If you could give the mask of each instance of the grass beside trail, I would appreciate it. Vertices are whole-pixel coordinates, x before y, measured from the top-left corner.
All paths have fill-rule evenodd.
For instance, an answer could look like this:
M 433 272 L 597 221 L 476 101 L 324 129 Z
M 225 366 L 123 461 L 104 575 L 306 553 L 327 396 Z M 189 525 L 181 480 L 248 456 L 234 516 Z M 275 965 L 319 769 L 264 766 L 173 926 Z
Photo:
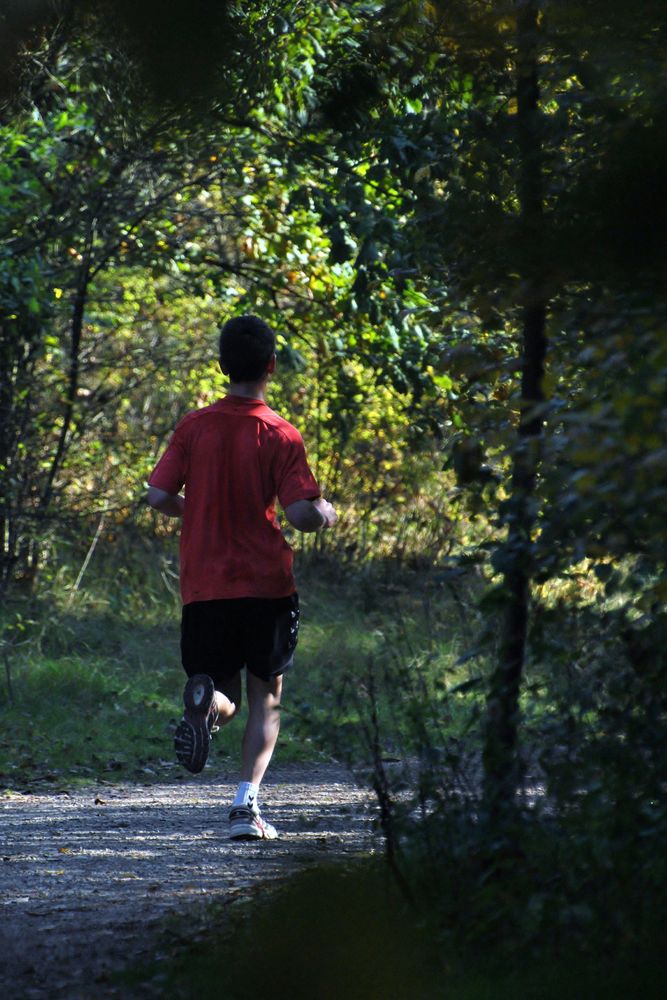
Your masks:
M 26 644 L 12 652 L 10 661 L 13 701 L 9 700 L 6 682 L 0 711 L 0 787 L 22 790 L 43 786 L 65 789 L 94 780 L 152 780 L 171 769 L 170 728 L 178 708 L 180 678 L 172 650 L 178 635 L 174 621 L 164 625 L 130 622 L 92 601 L 62 613 L 57 607 L 34 607 Z
M 178 653 L 180 604 L 166 588 L 118 589 L 114 580 L 101 576 L 82 592 L 46 598 L 5 611 L 5 624 L 12 624 L 20 613 L 21 628 L 4 632 L 19 643 L 5 645 L 5 676 L 0 678 L 0 788 L 19 791 L 40 788 L 65 789 L 93 781 L 137 780 L 147 782 L 187 777 L 173 761 L 172 732 L 181 711 L 183 676 Z M 406 580 L 398 583 L 370 570 L 340 573 L 335 566 L 308 567 L 299 574 L 302 626 L 295 668 L 286 676 L 282 730 L 275 758 L 276 764 L 334 755 L 356 732 L 367 709 L 369 663 L 380 673 L 393 664 L 428 663 L 435 705 L 441 685 L 460 675 L 452 666 L 465 641 L 451 598 L 445 595 L 435 614 L 433 581 Z M 211 754 L 211 767 L 226 759 L 236 767 L 243 717 L 216 735 Z M 392 718 L 391 698 L 385 694 L 380 676 L 380 713 L 388 733 L 401 722 Z

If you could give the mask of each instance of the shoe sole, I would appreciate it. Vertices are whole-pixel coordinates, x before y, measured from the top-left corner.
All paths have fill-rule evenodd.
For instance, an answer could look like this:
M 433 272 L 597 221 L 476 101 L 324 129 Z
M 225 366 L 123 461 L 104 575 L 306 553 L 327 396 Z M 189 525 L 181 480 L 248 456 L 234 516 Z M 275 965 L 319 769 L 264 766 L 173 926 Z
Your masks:
M 235 833 L 230 835 L 230 839 L 236 841 L 251 842 L 277 839 L 277 835 L 274 837 L 267 837 L 263 835 L 254 833 Z
M 187 681 L 183 696 L 184 704 L 184 717 L 178 724 L 174 737 L 174 746 L 177 759 L 190 773 L 199 773 L 204 767 L 208 757 L 210 738 L 208 723 L 209 712 L 215 696 L 215 687 L 211 678 L 206 675 L 195 675 Z

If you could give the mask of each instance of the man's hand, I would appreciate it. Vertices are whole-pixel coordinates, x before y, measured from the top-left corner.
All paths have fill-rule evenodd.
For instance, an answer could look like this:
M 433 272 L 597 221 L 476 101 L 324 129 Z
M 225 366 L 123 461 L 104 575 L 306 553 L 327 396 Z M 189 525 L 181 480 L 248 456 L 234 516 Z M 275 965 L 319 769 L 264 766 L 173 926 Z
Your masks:
M 320 513 L 324 519 L 324 526 L 331 527 L 335 524 L 338 519 L 338 516 L 332 504 L 328 502 L 325 498 L 321 497 L 314 501 L 313 500 L 313 505 Z
M 299 500 L 288 506 L 285 510 L 285 515 L 292 526 L 301 532 L 310 532 L 319 530 L 324 527 L 329 527 L 336 523 L 337 515 L 332 505 L 322 497 L 315 500 Z
M 184 499 L 181 495 L 172 495 L 163 490 L 153 486 L 148 486 L 147 503 L 154 509 L 170 517 L 183 517 Z

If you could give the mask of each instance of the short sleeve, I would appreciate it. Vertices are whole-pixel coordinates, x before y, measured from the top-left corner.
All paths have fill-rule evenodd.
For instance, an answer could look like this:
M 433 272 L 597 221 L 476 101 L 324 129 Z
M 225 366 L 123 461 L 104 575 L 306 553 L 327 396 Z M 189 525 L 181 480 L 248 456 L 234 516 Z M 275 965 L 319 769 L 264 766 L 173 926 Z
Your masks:
M 284 443 L 279 453 L 276 475 L 277 494 L 279 502 L 283 509 L 296 501 L 306 499 L 311 500 L 320 496 L 320 489 L 309 467 L 302 438 L 294 429 L 288 439 L 284 439 Z
M 163 490 L 172 495 L 177 495 L 186 481 L 187 461 L 187 455 L 186 434 L 182 422 L 176 428 L 166 449 L 148 480 L 148 484 Z

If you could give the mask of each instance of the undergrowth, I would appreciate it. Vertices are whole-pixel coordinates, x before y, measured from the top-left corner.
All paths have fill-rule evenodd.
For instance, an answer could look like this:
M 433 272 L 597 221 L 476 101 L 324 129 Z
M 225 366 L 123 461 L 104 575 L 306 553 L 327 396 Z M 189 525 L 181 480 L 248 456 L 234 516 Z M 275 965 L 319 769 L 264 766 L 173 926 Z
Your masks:
M 658 928 L 639 946 L 611 952 L 565 933 L 541 940 L 539 948 L 521 946 L 512 932 L 512 920 L 504 931 L 498 924 L 500 915 L 520 916 L 531 894 L 526 891 L 532 871 L 514 880 L 514 891 L 489 879 L 484 892 L 472 865 L 461 865 L 450 873 L 457 890 L 469 892 L 468 904 L 457 907 L 434 892 L 448 893 L 447 881 L 438 877 L 431 890 L 408 903 L 384 862 L 375 859 L 295 873 L 288 883 L 264 891 L 262 896 L 228 905 L 212 904 L 196 933 L 184 933 L 182 918 L 166 927 L 163 940 L 157 944 L 155 960 L 115 978 L 132 995 L 168 996 L 174 1000 L 193 1000 L 216 989 L 229 1000 L 251 1000 L 262 982 L 270 996 L 298 1000 L 479 1000 L 626 1000 L 630 997 L 658 998 L 663 996 L 665 965 Z M 489 926 L 488 916 L 494 916 L 495 931 Z
M 134 582 L 125 564 L 101 564 L 75 592 L 64 571 L 39 596 L 8 605 L 2 613 L 4 676 L 0 681 L 0 787 L 19 791 L 43 786 L 66 789 L 89 781 L 180 780 L 186 776 L 173 762 L 172 733 L 180 712 L 184 677 L 179 656 L 180 607 L 176 591 L 173 559 L 155 558 L 152 573 L 143 566 Z M 368 663 L 389 664 L 399 653 L 419 670 L 426 663 L 435 705 L 443 685 L 458 677 L 461 669 L 454 665 L 465 643 L 459 610 L 445 590 L 444 613 L 435 613 L 431 604 L 443 588 L 437 578 L 399 577 L 386 566 L 366 566 L 342 572 L 328 560 L 310 560 L 298 573 L 303 624 L 294 668 L 285 677 L 281 734 L 274 760 L 276 764 L 327 758 L 364 758 L 364 710 L 369 680 Z M 236 766 L 245 708 L 240 716 L 216 735 L 207 767 Z M 395 700 L 388 691 L 380 707 L 383 722 L 395 721 L 399 729 L 386 742 L 386 753 L 394 753 L 405 727 L 395 708 Z
M 312 557 L 299 571 L 303 624 L 295 667 L 286 678 L 282 732 L 276 762 L 336 755 L 374 786 L 379 805 L 387 859 L 300 875 L 278 892 L 238 908 L 212 908 L 196 948 L 186 941 L 178 953 L 135 975 L 163 995 L 193 999 L 224 969 L 226 996 L 240 1000 L 255 994 L 257 981 L 273 983 L 274 995 L 342 1000 L 449 997 L 455 1000 L 648 997 L 663 995 L 667 817 L 662 760 L 666 733 L 664 654 L 667 623 L 657 610 L 641 617 L 593 603 L 581 608 L 553 605 L 534 615 L 522 702 L 524 785 L 509 826 L 499 827 L 486 813 L 480 793 L 480 725 L 486 676 L 493 652 L 493 622 L 482 632 L 476 580 L 442 569 L 392 569 L 388 564 L 345 566 Z M 81 781 L 129 779 L 151 782 L 180 776 L 171 758 L 171 731 L 179 712 L 183 679 L 178 656 L 178 602 L 173 590 L 173 563 L 158 564 L 134 589 L 127 574 L 92 574 L 80 592 L 52 593 L 4 612 L 5 685 L 0 706 L 0 780 L 7 788 L 66 787 Z M 217 736 L 209 767 L 236 760 L 241 728 L 238 721 Z

